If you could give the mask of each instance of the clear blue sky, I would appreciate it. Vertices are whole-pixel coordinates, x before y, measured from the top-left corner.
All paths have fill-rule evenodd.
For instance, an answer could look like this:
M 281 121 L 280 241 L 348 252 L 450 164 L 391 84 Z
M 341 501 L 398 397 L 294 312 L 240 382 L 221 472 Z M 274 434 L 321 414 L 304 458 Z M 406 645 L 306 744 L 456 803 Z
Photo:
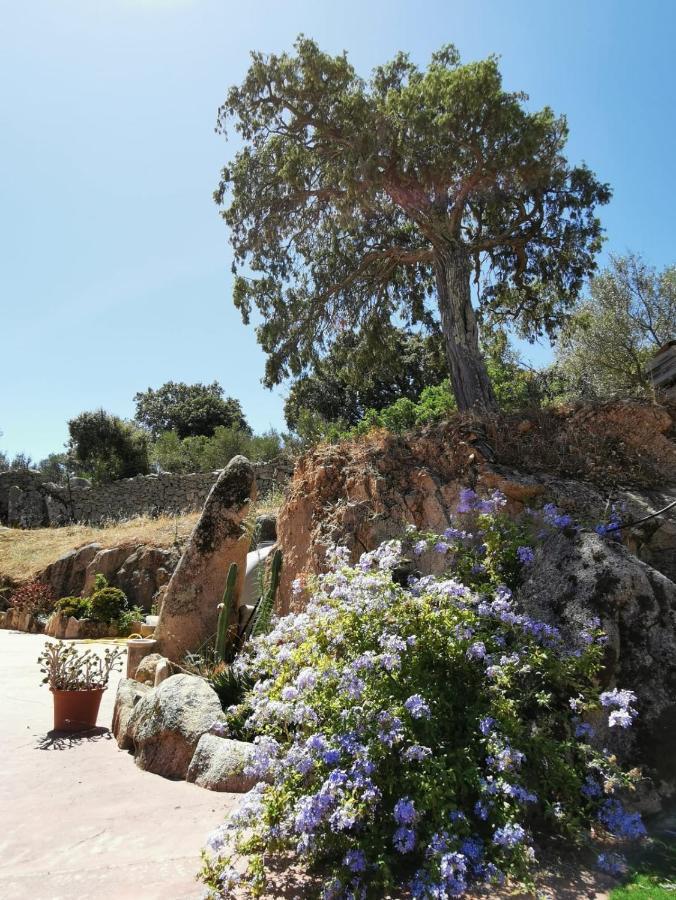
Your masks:
M 220 167 L 234 149 L 213 132 L 216 111 L 229 86 L 244 77 L 250 49 L 281 52 L 302 30 L 331 52 L 346 49 L 361 74 L 405 48 L 422 65 L 441 43 L 456 42 L 465 60 L 500 53 L 506 87 L 528 91 L 533 106 L 550 105 L 570 118 L 570 159 L 586 162 L 614 188 L 614 200 L 602 213 L 608 239 L 604 253 L 637 249 L 655 266 L 674 262 L 674 153 L 676 142 L 676 3 L 645 0 L 522 0 L 248 0 L 0 0 L 0 360 L 0 447 L 10 454 L 23 449 L 37 459 L 60 448 L 67 437 L 66 420 L 84 410 L 101 406 L 123 417 L 133 416 L 133 393 L 169 380 L 221 382 L 228 393 L 239 398 L 254 428 L 282 427 L 283 389 L 267 392 L 260 383 L 264 363 L 252 329 L 243 327 L 231 301 L 230 255 L 226 229 L 211 198 Z

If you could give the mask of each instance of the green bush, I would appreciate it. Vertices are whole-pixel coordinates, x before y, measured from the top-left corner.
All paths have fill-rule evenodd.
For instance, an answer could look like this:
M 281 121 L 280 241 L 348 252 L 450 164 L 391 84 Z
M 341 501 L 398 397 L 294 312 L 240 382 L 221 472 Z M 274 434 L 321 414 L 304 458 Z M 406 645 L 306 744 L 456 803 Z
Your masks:
M 59 612 L 67 616 L 79 619 L 90 618 L 91 612 L 90 599 L 76 596 L 65 597 L 58 600 L 56 606 Z
M 127 607 L 127 598 L 123 591 L 114 587 L 105 587 L 93 593 L 90 599 L 91 618 L 100 622 L 110 623 L 114 621 L 118 621 Z

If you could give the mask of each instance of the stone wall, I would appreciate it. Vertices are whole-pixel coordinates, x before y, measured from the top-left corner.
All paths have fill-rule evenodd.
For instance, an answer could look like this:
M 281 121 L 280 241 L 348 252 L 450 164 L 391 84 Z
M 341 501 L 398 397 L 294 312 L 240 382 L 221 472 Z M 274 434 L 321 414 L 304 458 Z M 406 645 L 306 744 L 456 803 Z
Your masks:
M 84 479 L 72 479 L 70 485 L 58 485 L 48 482 L 40 472 L 28 470 L 0 472 L 0 524 L 25 528 L 62 525 L 74 522 L 94 524 L 131 518 L 138 515 L 180 514 L 201 509 L 211 488 L 220 472 L 184 474 L 166 473 L 130 478 L 103 485 L 92 485 Z M 286 460 L 274 460 L 270 462 L 254 464 L 258 498 L 263 497 L 275 488 L 283 488 L 292 476 L 293 466 Z

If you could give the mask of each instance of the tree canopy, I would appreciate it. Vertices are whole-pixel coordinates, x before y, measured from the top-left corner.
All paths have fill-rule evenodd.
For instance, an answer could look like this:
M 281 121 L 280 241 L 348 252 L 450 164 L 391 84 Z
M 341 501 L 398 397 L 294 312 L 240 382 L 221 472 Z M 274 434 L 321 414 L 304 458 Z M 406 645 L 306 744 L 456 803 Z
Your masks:
M 164 432 L 173 431 L 181 438 L 204 435 L 211 436 L 217 427 L 236 428 L 251 433 L 239 401 L 231 397 L 224 397 L 223 387 L 216 381 L 209 385 L 199 383 L 191 384 L 169 381 L 156 390 L 149 388 L 144 392 L 137 393 L 134 398 L 136 405 L 136 420 L 151 432 L 154 439 Z
M 243 83 L 232 88 L 219 112 L 218 127 L 224 133 L 232 121 L 244 144 L 223 172 L 214 197 L 229 228 L 234 254 L 234 301 L 247 323 L 254 308 L 262 315 L 257 337 L 267 355 L 265 382 L 270 387 L 290 374 L 299 376 L 345 331 L 356 330 L 373 339 L 392 320 L 410 325 L 435 319 L 440 323 L 454 393 L 460 408 L 494 404 L 494 395 L 479 349 L 477 317 L 470 294 L 472 277 L 478 286 L 478 317 L 485 325 L 515 323 L 523 335 L 555 334 L 594 266 L 602 231 L 594 209 L 609 200 L 610 192 L 585 165 L 571 166 L 564 155 L 568 125 L 548 107 L 533 113 L 525 107 L 526 94 L 504 91 L 496 57 L 463 65 L 450 44 L 436 52 L 423 72 L 403 53 L 375 70 L 369 82 L 360 79 L 345 55 L 329 56 L 310 40 L 300 36 L 293 54 L 255 54 Z
M 377 351 L 360 333 L 346 332 L 339 336 L 328 354 L 317 361 L 312 370 L 299 378 L 292 385 L 284 407 L 285 417 L 289 427 L 295 429 L 304 410 L 311 410 L 328 422 L 341 421 L 348 425 L 357 425 L 368 408 L 379 410 L 402 398 L 416 400 L 427 385 L 438 385 L 447 377 L 447 373 L 440 334 L 427 335 L 410 333 L 398 328 L 382 329 Z
M 148 448 L 146 434 L 133 424 L 99 409 L 91 412 L 84 412 L 68 422 L 70 438 L 69 445 L 69 454 L 79 469 L 97 482 L 106 482 L 149 472 Z
M 591 281 L 589 297 L 582 302 L 563 330 L 557 348 L 558 362 L 563 372 L 575 387 L 575 394 L 588 397 L 637 396 L 651 394 L 651 383 L 644 370 L 646 362 L 665 343 L 676 336 L 676 266 L 670 266 L 659 272 L 647 265 L 639 255 L 611 256 L 611 266 Z

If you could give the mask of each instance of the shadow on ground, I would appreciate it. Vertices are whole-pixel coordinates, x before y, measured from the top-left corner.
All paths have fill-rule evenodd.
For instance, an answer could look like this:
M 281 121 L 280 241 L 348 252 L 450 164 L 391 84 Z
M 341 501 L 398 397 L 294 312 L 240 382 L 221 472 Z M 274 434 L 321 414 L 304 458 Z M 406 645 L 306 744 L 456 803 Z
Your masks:
M 44 750 L 66 750 L 84 743 L 92 743 L 104 740 L 105 741 L 111 740 L 113 736 L 109 729 L 104 727 L 96 727 L 82 732 L 77 733 L 51 730 L 37 740 L 35 749 Z

